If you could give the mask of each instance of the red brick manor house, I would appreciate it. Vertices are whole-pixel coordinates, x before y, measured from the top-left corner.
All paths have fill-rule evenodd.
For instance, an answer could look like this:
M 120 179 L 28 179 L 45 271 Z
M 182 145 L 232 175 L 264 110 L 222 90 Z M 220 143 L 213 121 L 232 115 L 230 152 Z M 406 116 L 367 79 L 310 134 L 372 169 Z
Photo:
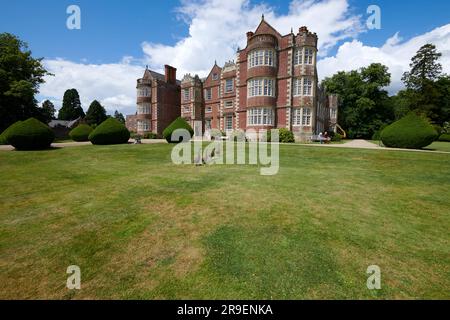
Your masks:
M 298 140 L 308 139 L 311 135 L 328 130 L 335 130 L 337 115 L 337 96 L 327 95 L 324 89 L 319 86 L 316 66 L 317 48 L 317 35 L 308 31 L 307 27 L 300 27 L 297 34 L 292 33 L 283 36 L 265 21 L 263 17 L 255 32 L 248 32 L 246 48 L 238 50 L 236 60 L 228 62 L 221 68 L 215 63 L 207 77 L 203 79 L 189 74 L 185 75 L 181 81 L 176 81 L 176 68 L 165 66 L 165 76 L 146 69 L 143 78 L 137 81 L 137 115 L 127 116 L 127 125 L 130 130 L 140 133 L 153 132 L 160 135 L 168 123 L 180 115 L 190 123 L 198 136 L 204 131 L 207 135 L 213 129 L 224 131 L 228 134 L 235 130 L 285 128 L 293 131 Z

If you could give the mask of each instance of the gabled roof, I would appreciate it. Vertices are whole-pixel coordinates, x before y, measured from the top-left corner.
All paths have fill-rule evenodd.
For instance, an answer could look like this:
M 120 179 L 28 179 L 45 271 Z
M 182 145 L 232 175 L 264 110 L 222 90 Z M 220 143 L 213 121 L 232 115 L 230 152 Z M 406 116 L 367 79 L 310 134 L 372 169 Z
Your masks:
M 144 72 L 143 79 L 155 79 L 164 81 L 165 80 L 165 76 L 161 74 L 148 69 L 148 67 L 147 67 Z
M 262 18 L 260 23 L 255 31 L 254 35 L 255 34 L 271 34 L 275 35 L 279 37 L 282 37 L 282 35 L 264 19 L 264 15 L 262 15 Z
M 222 70 L 222 68 L 218 66 L 216 60 L 214 64 L 214 65 L 211 69 L 207 77 L 205 78 L 204 78 L 203 82 L 207 80 L 210 77 L 214 70 L 216 70 L 218 71 L 216 72 L 220 74 Z

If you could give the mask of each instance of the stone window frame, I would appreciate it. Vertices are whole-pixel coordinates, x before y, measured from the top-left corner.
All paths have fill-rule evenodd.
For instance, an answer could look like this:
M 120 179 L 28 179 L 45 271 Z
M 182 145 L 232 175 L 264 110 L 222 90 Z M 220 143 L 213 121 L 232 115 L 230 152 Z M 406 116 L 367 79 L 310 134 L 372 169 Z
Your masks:
M 225 93 L 230 93 L 234 91 L 234 83 L 233 78 L 227 78 L 229 79 L 225 79 Z M 229 81 L 231 81 L 231 86 L 229 86 Z
M 313 96 L 313 88 L 314 80 L 312 77 L 304 76 L 303 77 L 295 78 L 294 81 L 293 89 L 294 89 L 293 95 L 294 97 L 303 96 Z M 308 81 L 307 85 L 306 81 Z
M 294 51 L 294 64 L 295 66 L 300 65 L 314 65 L 315 51 L 316 50 L 311 47 L 305 47 L 296 48 Z
M 205 100 L 212 100 L 212 88 L 206 88 L 205 91 Z
M 186 101 L 190 101 L 190 89 L 188 88 L 184 88 L 183 91 L 183 100 Z
M 227 100 L 225 101 L 224 102 L 224 108 L 233 108 L 233 100 Z
M 138 120 L 137 121 L 137 130 L 140 131 L 150 131 L 151 129 L 151 125 L 149 120 L 144 120 L 140 119 Z
M 262 49 L 255 49 L 249 52 L 248 55 L 248 61 L 247 65 L 249 69 L 262 66 L 266 66 L 275 67 L 276 65 L 276 53 L 274 49 L 266 48 Z
M 259 77 L 257 78 L 253 78 L 247 81 L 248 95 L 248 97 L 255 97 L 262 96 L 275 97 L 275 79 L 273 78 L 263 77 Z
M 225 121 L 224 126 L 226 131 L 232 131 L 233 129 L 233 116 L 230 114 L 226 115 L 225 115 L 224 119 Z
M 293 119 L 292 125 L 297 127 L 304 126 L 308 127 L 311 126 L 312 116 L 312 108 L 310 107 L 298 107 L 293 109 L 293 115 L 292 119 Z
M 205 109 L 205 113 L 211 113 L 212 111 L 212 106 L 206 106 Z
M 274 115 L 275 117 L 274 111 L 272 107 L 268 107 L 262 106 L 264 107 L 257 107 L 249 108 L 247 111 L 247 125 L 252 126 L 273 126 L 274 124 Z

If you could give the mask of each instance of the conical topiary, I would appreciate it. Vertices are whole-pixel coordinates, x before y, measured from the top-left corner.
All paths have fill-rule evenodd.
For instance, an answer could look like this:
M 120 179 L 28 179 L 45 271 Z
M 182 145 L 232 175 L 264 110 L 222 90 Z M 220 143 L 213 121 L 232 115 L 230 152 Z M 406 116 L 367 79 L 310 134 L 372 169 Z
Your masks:
M 438 134 L 432 125 L 428 121 L 427 119 L 414 113 L 410 113 L 410 114 L 388 126 L 381 132 L 381 139 L 384 145 L 388 147 L 414 149 L 420 149 L 427 146 L 437 139 Z
M 7 137 L 8 143 L 15 147 L 16 149 L 21 150 L 39 150 L 48 148 L 54 140 L 55 136 L 53 131 L 45 124 L 34 118 L 30 118 L 16 125 L 8 131 Z
M 4 130 L 0 136 L 0 145 L 4 145 L 9 144 L 8 141 L 8 136 L 11 131 L 12 131 L 15 126 L 19 125 L 22 121 L 17 121 L 11 125 L 6 129 Z
M 91 132 L 89 136 L 89 140 L 94 144 L 98 145 L 119 144 L 127 143 L 130 137 L 130 133 L 126 127 L 121 123 L 117 120 L 113 118 L 109 118 L 104 121 Z
M 78 142 L 85 141 L 89 141 L 89 136 L 93 129 L 92 127 L 86 124 L 80 124 L 69 132 L 69 135 L 71 139 Z
M 163 137 L 170 143 L 176 143 L 181 142 L 181 138 L 177 140 L 172 140 L 172 134 L 175 130 L 180 129 L 184 129 L 188 131 L 191 137 L 193 136 L 194 132 L 192 128 L 187 122 L 186 120 L 181 117 L 179 117 L 173 121 L 163 132 Z

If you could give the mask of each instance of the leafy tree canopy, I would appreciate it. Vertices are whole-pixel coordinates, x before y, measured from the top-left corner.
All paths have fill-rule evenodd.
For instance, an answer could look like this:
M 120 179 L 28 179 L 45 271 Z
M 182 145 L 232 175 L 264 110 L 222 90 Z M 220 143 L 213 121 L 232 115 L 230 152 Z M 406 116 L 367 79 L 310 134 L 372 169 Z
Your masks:
M 96 100 L 94 100 L 90 105 L 85 118 L 86 122 L 90 125 L 96 124 L 97 125 L 101 124 L 101 123 L 107 119 L 106 111 L 104 107 Z
M 77 89 L 69 89 L 65 91 L 63 99 L 63 104 L 58 114 L 58 120 L 74 120 L 80 117 L 84 117 L 85 114 L 82 108 L 79 95 Z
M 27 44 L 14 35 L 9 33 L 0 33 L 0 132 L 17 121 L 35 117 L 41 120 L 45 120 L 34 96 L 38 91 L 39 87 L 44 81 L 44 76 L 51 75 L 42 64 L 42 58 L 37 59 L 32 57 L 32 53 L 28 48 Z
M 339 72 L 331 77 L 325 79 L 321 84 L 326 87 L 328 92 L 338 94 L 340 100 L 339 123 L 347 132 L 350 138 L 370 138 L 383 124 L 391 122 L 394 118 L 393 109 L 387 91 L 383 89 L 390 84 L 391 76 L 386 66 L 378 63 L 374 63 L 365 68 L 348 72 Z

